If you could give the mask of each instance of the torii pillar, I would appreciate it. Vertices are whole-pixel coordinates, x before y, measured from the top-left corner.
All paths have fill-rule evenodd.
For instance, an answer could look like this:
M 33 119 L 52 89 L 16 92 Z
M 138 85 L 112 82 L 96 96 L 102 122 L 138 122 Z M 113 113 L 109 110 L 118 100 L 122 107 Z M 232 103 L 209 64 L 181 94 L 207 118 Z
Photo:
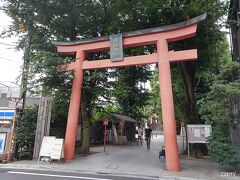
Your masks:
M 111 61 L 110 59 L 89 61 L 85 60 L 85 54 L 89 52 L 94 52 L 106 50 L 109 50 L 110 46 L 109 36 L 95 38 L 93 39 L 85 39 L 73 42 L 64 42 L 52 41 L 57 47 L 58 52 L 66 54 L 76 54 L 76 61 L 69 64 L 59 66 L 58 71 L 73 71 L 74 73 L 71 98 L 70 102 L 65 141 L 65 159 L 69 160 L 73 159 L 75 148 L 76 135 L 80 105 L 83 76 L 84 70 L 89 70 L 93 69 L 122 67 L 157 63 L 159 70 L 160 92 L 162 112 L 166 158 L 166 168 L 170 171 L 180 171 L 177 139 L 176 130 L 176 123 L 174 113 L 174 108 L 172 88 L 171 78 L 170 63 L 173 62 L 196 60 L 197 58 L 197 50 L 195 49 L 178 51 L 168 51 L 168 43 L 185 39 L 195 36 L 198 22 L 202 21 L 206 18 L 206 14 L 204 14 L 181 23 L 165 26 L 124 33 L 122 36 L 122 43 L 123 47 L 133 47 L 153 44 L 157 44 L 157 53 L 146 55 L 126 57 L 122 58 L 121 61 Z

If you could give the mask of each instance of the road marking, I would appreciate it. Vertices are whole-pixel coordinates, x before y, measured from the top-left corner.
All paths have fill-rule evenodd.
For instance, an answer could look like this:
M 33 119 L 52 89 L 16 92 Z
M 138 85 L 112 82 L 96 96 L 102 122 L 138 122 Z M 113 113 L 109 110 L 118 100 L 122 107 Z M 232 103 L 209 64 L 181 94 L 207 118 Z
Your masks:
M 106 179 L 98 178 L 88 177 L 74 176 L 58 175 L 49 174 L 37 173 L 21 172 L 13 171 L 9 171 L 6 173 L 15 174 L 25 175 L 40 176 L 53 177 L 68 178 L 77 179 L 81 179 L 96 180 L 113 180 L 111 179 Z

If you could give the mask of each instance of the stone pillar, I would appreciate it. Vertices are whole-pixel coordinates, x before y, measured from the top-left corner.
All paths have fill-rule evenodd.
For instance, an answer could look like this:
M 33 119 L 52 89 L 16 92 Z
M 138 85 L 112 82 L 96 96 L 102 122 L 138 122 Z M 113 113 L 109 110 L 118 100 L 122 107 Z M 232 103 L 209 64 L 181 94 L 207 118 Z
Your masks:
M 176 131 L 176 125 L 174 113 L 174 108 L 173 97 L 172 88 L 171 77 L 170 64 L 168 54 L 168 42 L 164 39 L 160 39 L 157 43 L 158 62 L 159 74 L 160 88 L 160 92 L 162 111 L 163 124 L 164 136 L 165 149 L 166 157 L 166 166 L 167 170 L 172 171 L 178 171 L 180 170 L 179 161 L 178 149 Z
M 41 97 L 39 100 L 38 116 L 37 123 L 34 147 L 33 157 L 34 159 L 38 159 L 42 142 L 44 136 L 49 136 L 50 125 L 51 117 L 52 105 L 52 101 L 53 99 L 49 97 Z
M 85 59 L 85 55 L 84 51 L 78 51 L 76 55 L 76 66 L 74 70 L 74 74 L 72 87 L 70 104 L 69 109 L 67 125 L 66 133 L 65 138 L 65 143 L 64 148 L 65 152 L 65 160 L 72 160 L 74 155 L 75 150 L 76 136 L 77 129 L 78 125 L 78 119 L 80 108 L 81 96 L 83 77 L 82 63 Z

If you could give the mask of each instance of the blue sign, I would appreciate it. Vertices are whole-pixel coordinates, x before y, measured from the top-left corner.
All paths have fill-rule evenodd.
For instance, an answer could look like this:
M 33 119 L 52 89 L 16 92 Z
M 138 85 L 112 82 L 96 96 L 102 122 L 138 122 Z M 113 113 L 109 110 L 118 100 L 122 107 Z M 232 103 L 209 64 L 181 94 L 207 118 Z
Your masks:
M 13 118 L 15 115 L 15 110 L 0 110 L 0 119 L 13 119 Z
M 4 151 L 5 144 L 6 138 L 6 133 L 0 133 L 0 153 L 1 155 Z
M 110 57 L 112 61 L 119 61 L 123 60 L 123 49 L 122 38 L 122 34 L 118 34 L 116 35 L 112 34 L 111 36 L 110 34 Z
M 0 138 L 0 151 L 3 151 L 4 142 L 2 138 Z

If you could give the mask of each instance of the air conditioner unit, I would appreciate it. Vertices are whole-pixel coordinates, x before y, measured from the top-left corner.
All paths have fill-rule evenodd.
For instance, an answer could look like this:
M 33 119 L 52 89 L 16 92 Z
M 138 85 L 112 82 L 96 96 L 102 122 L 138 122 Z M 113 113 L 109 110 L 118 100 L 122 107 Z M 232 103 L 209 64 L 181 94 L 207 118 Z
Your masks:
M 11 95 L 10 94 L 9 92 L 3 92 L 0 94 L 1 96 L 1 98 L 7 98 Z

